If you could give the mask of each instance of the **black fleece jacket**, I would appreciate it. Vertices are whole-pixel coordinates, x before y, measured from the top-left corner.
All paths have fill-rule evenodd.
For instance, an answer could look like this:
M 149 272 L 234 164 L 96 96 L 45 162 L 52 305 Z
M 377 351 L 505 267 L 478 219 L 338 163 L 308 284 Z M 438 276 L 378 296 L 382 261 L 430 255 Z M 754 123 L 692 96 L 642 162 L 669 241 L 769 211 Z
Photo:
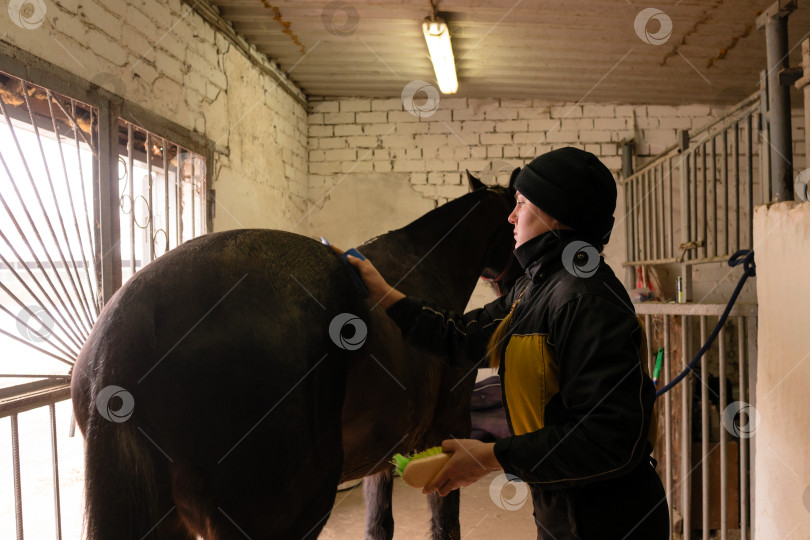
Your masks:
M 386 310 L 410 342 L 436 355 L 453 366 L 486 367 L 486 345 L 494 329 L 509 312 L 516 299 L 524 292 L 516 307 L 507 337 L 503 342 L 504 360 L 499 367 L 507 416 L 513 436 L 497 441 L 494 454 L 505 471 L 543 489 L 579 486 L 618 477 L 630 471 L 649 455 L 648 433 L 655 397 L 655 389 L 644 367 L 643 332 L 626 291 L 599 254 L 574 231 L 550 231 L 525 243 L 514 252 L 527 272 L 507 295 L 463 315 L 447 311 L 421 300 L 407 296 Z

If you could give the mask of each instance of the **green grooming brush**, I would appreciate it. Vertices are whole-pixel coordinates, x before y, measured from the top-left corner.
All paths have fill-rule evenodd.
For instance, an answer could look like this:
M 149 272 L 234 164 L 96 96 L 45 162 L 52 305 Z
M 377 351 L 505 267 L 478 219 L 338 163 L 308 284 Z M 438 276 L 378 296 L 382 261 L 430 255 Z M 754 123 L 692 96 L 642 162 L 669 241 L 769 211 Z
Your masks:
M 410 456 L 404 456 L 401 454 L 394 455 L 391 461 L 395 468 L 407 485 L 422 488 L 428 484 L 444 466 L 451 457 L 451 453 L 443 453 L 441 447 L 434 447 Z

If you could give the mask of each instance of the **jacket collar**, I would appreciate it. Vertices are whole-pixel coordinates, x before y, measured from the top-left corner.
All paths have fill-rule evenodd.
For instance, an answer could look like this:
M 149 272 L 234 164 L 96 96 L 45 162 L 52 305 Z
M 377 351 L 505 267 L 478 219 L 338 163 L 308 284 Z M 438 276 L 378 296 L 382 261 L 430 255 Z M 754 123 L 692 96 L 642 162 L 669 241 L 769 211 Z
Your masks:
M 519 246 L 514 252 L 517 259 L 525 270 L 527 275 L 534 281 L 562 266 L 561 255 L 566 246 L 572 241 L 577 239 L 584 240 L 581 234 L 572 230 L 556 230 L 543 233 Z

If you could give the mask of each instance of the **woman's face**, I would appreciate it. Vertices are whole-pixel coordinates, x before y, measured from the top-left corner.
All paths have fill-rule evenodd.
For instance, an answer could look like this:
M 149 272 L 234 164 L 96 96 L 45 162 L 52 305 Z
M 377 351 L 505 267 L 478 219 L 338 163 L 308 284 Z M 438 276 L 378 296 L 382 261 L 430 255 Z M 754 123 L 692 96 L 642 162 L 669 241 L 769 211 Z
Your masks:
M 507 220 L 514 225 L 515 248 L 518 247 L 527 241 L 541 234 L 560 227 L 560 223 L 528 200 L 518 191 L 516 194 L 516 206 Z

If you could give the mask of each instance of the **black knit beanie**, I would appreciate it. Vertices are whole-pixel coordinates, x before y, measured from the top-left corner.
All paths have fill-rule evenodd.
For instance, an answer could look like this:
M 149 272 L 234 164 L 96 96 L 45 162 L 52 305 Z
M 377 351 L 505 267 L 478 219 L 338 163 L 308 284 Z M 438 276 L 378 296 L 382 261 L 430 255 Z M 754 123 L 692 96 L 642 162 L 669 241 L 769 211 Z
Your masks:
M 617 193 L 616 183 L 611 173 L 603 163 L 593 154 L 574 147 L 564 147 L 544 154 L 536 158 L 521 170 L 515 182 L 515 187 L 525 198 L 555 219 L 603 245 L 608 243 L 613 225 Z

